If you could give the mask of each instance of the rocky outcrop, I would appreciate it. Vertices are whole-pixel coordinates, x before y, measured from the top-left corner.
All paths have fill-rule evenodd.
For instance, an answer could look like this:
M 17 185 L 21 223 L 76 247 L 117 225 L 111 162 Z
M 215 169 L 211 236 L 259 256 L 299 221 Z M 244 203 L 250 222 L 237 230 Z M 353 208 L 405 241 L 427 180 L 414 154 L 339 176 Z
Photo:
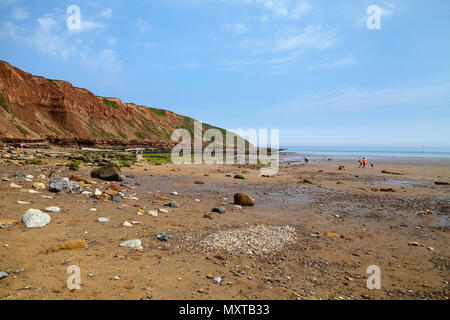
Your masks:
M 178 128 L 184 128 L 193 133 L 194 119 L 165 110 L 141 106 L 131 103 L 123 103 L 120 99 L 100 97 L 95 95 L 88 90 L 74 87 L 71 83 L 32 75 L 12 66 L 6 62 L 0 60 L 0 141 L 7 143 L 49 143 L 53 145 L 68 146 L 106 146 L 110 147 L 135 146 L 142 146 L 161 149 L 170 149 L 174 144 L 171 140 L 171 133 Z M 225 130 L 204 124 L 203 130 L 213 128 L 220 129 L 225 134 Z

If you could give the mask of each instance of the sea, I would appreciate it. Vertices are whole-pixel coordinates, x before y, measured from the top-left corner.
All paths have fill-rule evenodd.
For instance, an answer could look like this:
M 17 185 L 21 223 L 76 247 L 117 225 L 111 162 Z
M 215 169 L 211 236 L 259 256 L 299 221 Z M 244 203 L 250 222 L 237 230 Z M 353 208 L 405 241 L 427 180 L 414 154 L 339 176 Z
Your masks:
M 364 157 L 368 158 L 381 157 L 408 158 L 433 158 L 450 159 L 450 147 L 446 148 L 414 147 L 416 148 L 408 147 L 312 147 L 290 146 L 283 146 L 281 152 L 296 157 L 304 156 L 307 157 L 329 157 L 350 158 L 360 158 Z

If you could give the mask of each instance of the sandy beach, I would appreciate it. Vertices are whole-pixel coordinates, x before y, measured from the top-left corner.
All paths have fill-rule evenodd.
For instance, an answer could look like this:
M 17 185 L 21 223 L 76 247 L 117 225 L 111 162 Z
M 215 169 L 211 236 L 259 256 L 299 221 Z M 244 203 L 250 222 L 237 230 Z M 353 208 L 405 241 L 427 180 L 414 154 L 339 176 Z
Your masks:
M 55 193 L 48 191 L 49 177 L 68 177 L 75 174 L 96 183 L 82 186 L 83 191 L 107 190 L 109 185 L 121 183 L 90 179 L 91 165 L 82 164 L 76 173 L 57 163 L 68 163 L 60 159 L 44 159 L 42 165 L 23 164 L 19 161 L 0 160 L 0 220 L 17 220 L 17 224 L 0 229 L 0 270 L 9 275 L 0 280 L 0 299 L 151 299 L 155 300 L 172 299 L 338 299 L 448 299 L 449 279 L 450 238 L 448 233 L 450 206 L 450 165 L 450 159 L 378 158 L 374 168 L 361 169 L 355 160 L 332 158 L 326 161 L 314 159 L 308 165 L 300 164 L 283 165 L 275 177 L 261 177 L 259 168 L 249 165 L 186 165 L 137 163 L 128 168 L 121 168 L 125 177 L 122 187 L 125 195 L 119 202 L 95 199 L 85 194 Z M 52 221 L 43 228 L 29 229 L 21 222 L 23 214 L 31 208 L 42 210 L 52 206 L 60 207 L 61 212 L 48 212 Z M 369 290 L 367 286 L 367 268 L 373 265 L 379 266 L 381 273 L 381 289 Z M 67 286 L 67 268 L 73 265 L 80 266 L 81 290 L 70 290 Z M 240 192 L 248 194 L 256 200 L 253 207 L 235 206 L 233 196 Z M 64 242 L 78 239 L 85 240 L 86 246 L 72 250 L 50 250 Z M 120 247 L 121 242 L 140 238 L 144 250 Z M 34 182 L 46 183 L 46 189 L 30 194 Z M 13 177 L 16 172 L 34 176 L 30 179 Z M 225 214 L 211 213 L 213 208 L 226 208 Z M 156 236 L 163 233 L 169 237 L 168 242 L 160 241 Z M 163 206 L 170 201 L 177 201 L 178 208 Z M 246 180 L 234 179 L 235 174 L 242 174 Z M 97 222 L 102 217 L 110 220 L 105 223 Z M 11 183 L 21 187 L 12 189 Z

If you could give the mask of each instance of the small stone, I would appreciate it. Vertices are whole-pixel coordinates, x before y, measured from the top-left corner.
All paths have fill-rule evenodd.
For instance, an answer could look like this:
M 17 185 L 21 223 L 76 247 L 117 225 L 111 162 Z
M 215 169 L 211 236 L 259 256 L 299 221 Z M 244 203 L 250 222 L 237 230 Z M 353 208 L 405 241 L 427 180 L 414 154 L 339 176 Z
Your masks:
M 238 193 L 234 195 L 234 202 L 236 205 L 247 206 L 254 206 L 255 204 L 254 199 L 252 198 L 248 195 L 244 193 Z
M 220 284 L 222 282 L 222 278 L 220 277 L 213 277 L 212 279 L 215 283 Z
M 339 238 L 339 235 L 336 233 L 330 232 L 326 232 L 325 235 L 329 237 L 335 238 Z
M 96 208 L 92 208 L 91 210 L 90 208 L 90 211 L 95 212 L 98 210 Z
M 22 187 L 16 184 L 12 183 L 10 184 L 10 188 L 17 189 L 23 188 Z
M 121 199 L 120 197 L 116 195 L 111 195 L 113 196 L 110 196 L 109 200 L 115 202 L 119 203 L 120 201 L 121 203 Z
M 51 212 L 59 212 L 62 210 L 58 207 L 53 206 L 45 208 L 46 211 Z
M 24 205 L 32 204 L 29 202 L 21 201 L 17 201 L 17 204 Z
M 111 221 L 107 218 L 102 218 L 104 217 L 100 218 L 99 217 L 98 222 L 103 223 L 107 223 Z
M 172 192 L 171 191 L 171 195 L 173 195 L 177 196 L 178 194 L 178 192 L 174 192 L 176 191 Z
M 8 273 L 4 272 L 0 272 L 0 280 L 4 278 L 8 277 Z
M 46 185 L 43 183 L 37 182 L 35 182 L 32 184 L 32 188 L 36 190 L 42 190 L 46 189 Z
M 22 220 L 27 228 L 41 228 L 45 226 L 51 222 L 51 217 L 47 214 L 39 210 L 35 209 L 30 209 L 23 215 Z
M 169 236 L 167 234 L 163 233 L 159 234 L 157 236 L 158 241 L 159 240 L 165 242 L 169 241 Z
M 126 220 L 123 224 L 123 226 L 128 227 L 132 227 L 132 224 L 127 221 Z
M 71 259 L 67 259 L 63 261 L 63 265 L 73 262 L 72 261 Z
M 165 209 L 158 209 L 158 212 L 161 213 L 169 213 L 169 211 Z
M 421 245 L 417 242 L 411 242 L 410 241 L 409 246 L 419 246 Z
M 142 244 L 141 240 L 137 239 L 135 240 L 131 240 L 124 242 L 119 245 L 122 247 L 130 247 L 139 250 L 143 250 Z
M 178 208 L 179 206 L 179 205 L 176 201 L 172 201 L 172 202 L 165 204 L 165 206 L 173 208 Z
M 225 208 L 221 207 L 219 208 L 214 208 L 213 207 L 212 212 L 223 214 L 221 215 L 225 214 L 226 210 Z
M 427 247 L 428 250 L 432 251 L 436 250 L 432 247 Z
M 90 278 L 94 277 L 94 274 L 93 273 L 89 273 L 88 276 L 88 277 L 92 277 Z M 119 279 L 120 279 L 120 278 L 119 277 Z
M 154 217 L 157 217 L 158 216 L 158 212 L 153 210 L 151 210 L 147 213 L 150 215 Z
M 126 178 L 133 179 L 135 178 L 135 175 L 133 174 L 128 174 L 126 177 Z
M 205 218 L 212 220 L 213 218 L 212 212 L 208 212 L 210 213 L 205 213 L 204 215 L 204 219 Z
M 118 276 L 116 276 L 112 279 L 116 280 L 120 280 L 120 277 Z
M 103 195 L 102 194 L 102 193 L 99 189 L 95 189 L 94 195 L 95 194 L 97 196 Z
M 77 182 L 71 181 L 67 178 L 53 178 L 50 180 L 49 187 L 49 191 L 57 193 L 59 192 L 70 193 L 80 193 L 82 192 L 81 188 Z

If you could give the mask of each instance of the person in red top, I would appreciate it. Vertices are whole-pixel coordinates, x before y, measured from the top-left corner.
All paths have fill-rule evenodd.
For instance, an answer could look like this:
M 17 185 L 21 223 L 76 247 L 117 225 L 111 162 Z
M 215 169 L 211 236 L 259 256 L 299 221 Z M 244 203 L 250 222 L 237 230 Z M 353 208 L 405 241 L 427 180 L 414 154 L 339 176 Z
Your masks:
M 366 168 L 367 162 L 367 160 L 364 156 L 363 161 L 363 168 Z

